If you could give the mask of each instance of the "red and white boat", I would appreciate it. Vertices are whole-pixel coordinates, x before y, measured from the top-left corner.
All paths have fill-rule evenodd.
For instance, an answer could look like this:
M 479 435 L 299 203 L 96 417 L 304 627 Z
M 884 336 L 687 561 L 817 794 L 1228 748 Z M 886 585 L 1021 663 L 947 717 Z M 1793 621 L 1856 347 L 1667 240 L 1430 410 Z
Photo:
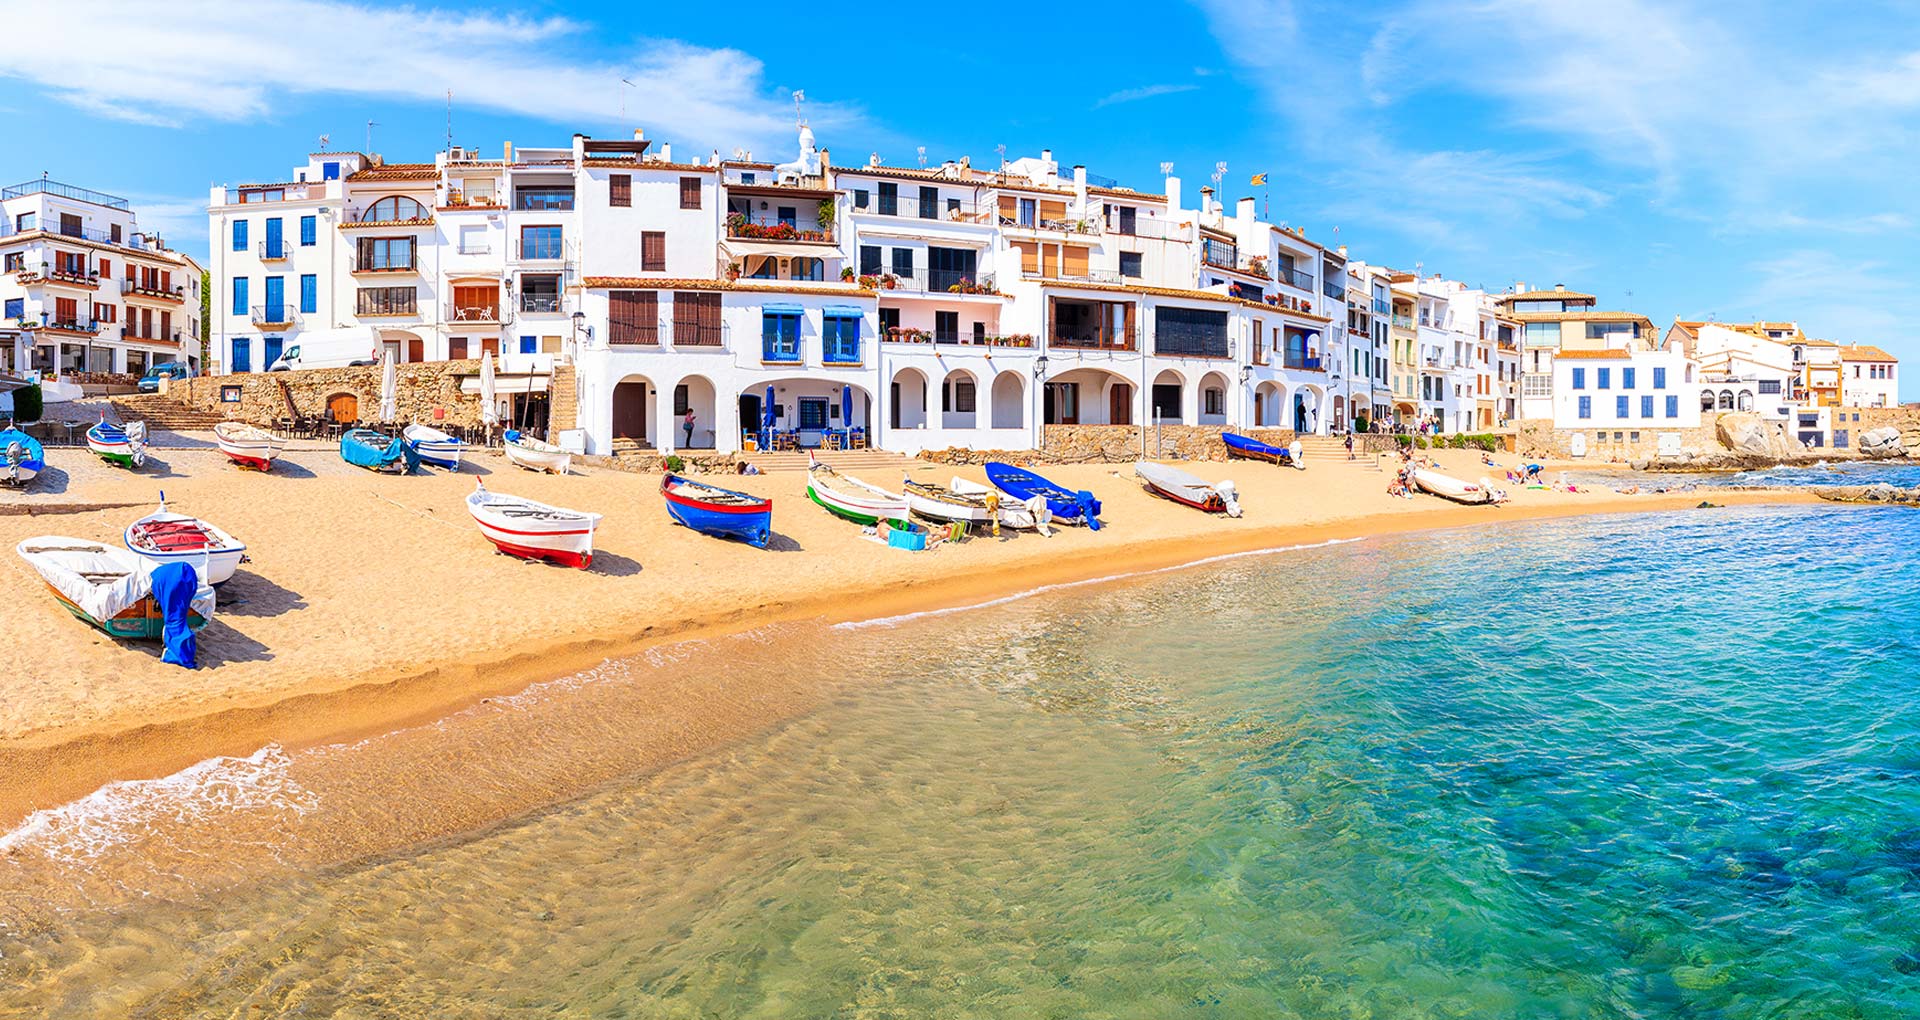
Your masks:
M 217 424 L 213 430 L 220 450 L 239 466 L 264 471 L 270 470 L 271 463 L 284 449 L 284 441 L 267 430 L 242 422 L 228 421 Z
M 525 559 L 541 560 L 583 569 L 590 567 L 593 555 L 593 535 L 602 515 L 555 507 L 519 497 L 491 492 L 477 481 L 475 491 L 466 498 L 467 507 L 483 535 L 502 552 Z
M 1232 482 L 1209 483 L 1187 472 L 1165 465 L 1142 461 L 1135 464 L 1136 475 L 1149 491 L 1175 502 L 1208 512 L 1223 513 L 1236 518 L 1242 515 L 1237 499 L 1237 490 Z

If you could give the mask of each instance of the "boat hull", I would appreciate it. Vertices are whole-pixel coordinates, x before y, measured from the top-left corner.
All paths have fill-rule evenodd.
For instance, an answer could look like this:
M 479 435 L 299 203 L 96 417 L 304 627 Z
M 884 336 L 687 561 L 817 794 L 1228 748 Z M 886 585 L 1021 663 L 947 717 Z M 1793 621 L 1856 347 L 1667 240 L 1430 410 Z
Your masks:
M 340 442 L 340 453 L 344 462 L 376 471 L 412 471 L 418 457 L 400 438 L 392 438 L 383 444 L 364 436 L 378 436 L 361 429 L 344 434 Z
M 241 468 L 270 472 L 272 462 L 282 450 L 284 444 L 276 437 L 254 430 L 242 434 L 216 426 L 215 431 L 216 442 L 223 454 Z
M 480 489 L 467 503 L 470 515 L 486 539 L 500 552 L 522 559 L 542 561 L 579 569 L 589 569 L 593 560 L 593 537 L 600 519 L 599 515 L 566 510 L 508 497 L 494 497 Z M 530 508 L 570 515 L 560 519 L 542 519 L 538 517 L 510 517 L 494 509 L 504 504 L 523 509 Z M 500 501 L 489 504 L 489 498 Z
M 1222 439 L 1230 458 L 1238 458 L 1260 460 L 1283 466 L 1302 467 L 1300 461 L 1289 448 L 1276 447 L 1250 438 L 1231 433 L 1223 433 Z
M 825 491 L 810 481 L 808 488 L 808 497 L 814 502 L 839 517 L 866 526 L 874 526 L 882 519 L 886 519 L 890 524 L 905 527 L 910 527 L 908 506 L 903 502 L 896 505 L 875 504 L 863 505 L 837 498 L 835 494 Z
M 509 462 L 527 470 L 560 474 L 569 474 L 571 454 L 549 444 L 532 445 L 517 432 L 510 431 L 505 435 L 504 451 Z
M 49 584 L 47 588 L 63 608 L 76 618 L 116 638 L 161 640 L 164 636 L 164 617 L 153 596 L 148 595 L 109 619 L 103 620 L 97 619 L 71 600 L 57 588 Z M 190 612 L 188 618 L 189 628 L 197 632 L 207 626 L 208 620 L 199 612 Z
M 123 543 L 129 551 L 153 567 L 175 562 L 186 564 L 199 572 L 204 562 L 205 572 L 203 579 L 208 585 L 217 586 L 229 581 L 246 557 L 246 547 L 224 532 L 202 521 L 195 522 L 222 540 L 222 547 L 211 551 L 187 550 L 164 552 L 150 551 L 137 546 L 134 533 L 135 529 L 156 519 L 155 515 L 134 522 L 123 533 Z M 172 520 L 193 520 L 182 515 L 168 515 Z
M 420 462 L 454 471 L 459 471 L 462 453 L 466 444 L 460 440 L 435 430 L 421 430 L 420 434 L 415 434 L 415 427 L 411 426 L 403 432 L 403 439 L 407 446 L 414 451 Z
M 1075 492 L 1033 473 L 999 462 L 989 462 L 984 468 L 990 482 L 1007 495 L 1022 501 L 1036 497 L 1044 498 L 1052 515 L 1052 523 L 1082 524 L 1093 530 L 1099 530 L 1100 501 L 1090 492 Z
M 662 494 L 669 517 L 676 522 L 695 531 L 717 537 L 738 539 L 756 548 L 766 548 L 771 538 L 771 500 L 763 500 L 755 504 L 719 504 L 672 491 L 669 487 L 676 480 L 670 474 L 662 486 Z

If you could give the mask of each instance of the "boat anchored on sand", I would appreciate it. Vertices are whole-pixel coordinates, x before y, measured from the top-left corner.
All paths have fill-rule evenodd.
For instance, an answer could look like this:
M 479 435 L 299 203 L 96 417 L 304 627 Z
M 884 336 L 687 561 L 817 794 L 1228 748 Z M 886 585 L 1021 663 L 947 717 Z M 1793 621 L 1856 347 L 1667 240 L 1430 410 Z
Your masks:
M 108 462 L 132 469 L 140 467 L 144 464 L 148 433 L 145 423 L 137 421 L 121 425 L 108 424 L 103 414 L 101 421 L 87 430 L 87 443 L 90 450 Z
M 37 439 L 11 425 L 0 432 L 0 482 L 15 488 L 23 487 L 32 481 L 45 467 L 43 446 Z
M 808 497 L 835 515 L 862 525 L 874 525 L 884 519 L 894 526 L 911 529 L 909 507 L 904 496 L 841 474 L 809 452 Z
M 119 639 L 165 639 L 171 622 L 178 636 L 205 628 L 214 618 L 215 590 L 188 565 L 176 563 L 153 567 L 131 551 L 77 538 L 50 535 L 25 539 L 15 550 L 39 575 L 63 607 L 79 619 Z M 169 641 L 168 661 L 180 661 L 176 641 Z M 188 647 L 180 664 L 192 667 L 192 649 Z
M 661 491 L 669 517 L 676 522 L 693 530 L 718 537 L 739 539 L 757 548 L 766 548 L 771 536 L 772 500 L 710 485 L 668 473 L 662 478 Z
M 1044 535 L 1050 535 L 1051 512 L 1045 499 L 1037 496 L 1023 502 L 1002 495 L 998 490 L 955 477 L 944 487 L 931 483 L 903 479 L 903 494 L 911 512 L 936 521 L 990 525 L 996 534 L 1001 526 L 1022 530 L 1038 530 Z
M 1175 502 L 1211 513 L 1223 513 L 1236 519 L 1242 515 L 1237 499 L 1237 490 L 1232 482 L 1209 483 L 1187 472 L 1165 465 L 1143 461 L 1135 463 L 1135 474 L 1149 491 Z
M 1303 445 L 1297 438 L 1286 447 L 1275 446 L 1241 435 L 1228 432 L 1222 434 L 1221 438 L 1228 450 L 1229 458 L 1240 458 L 1264 460 L 1279 465 L 1305 469 L 1302 461 Z
M 215 425 L 214 432 L 218 446 L 227 457 L 240 467 L 269 472 L 273 460 L 284 450 L 285 441 L 269 431 L 244 422 L 228 421 Z
M 525 498 L 491 492 L 477 481 L 475 491 L 466 498 L 466 505 L 483 535 L 503 553 L 525 559 L 540 560 L 582 569 L 590 568 L 593 557 L 593 535 L 601 518 L 600 514 L 555 507 Z
M 162 491 L 158 510 L 133 522 L 124 530 L 123 541 L 126 547 L 152 567 L 174 562 L 184 563 L 201 571 L 203 580 L 210 585 L 220 585 L 231 578 L 240 564 L 247 561 L 246 546 L 218 527 L 189 515 L 170 512 Z
M 408 447 L 413 450 L 421 462 L 457 472 L 460 468 L 461 456 L 466 444 L 461 440 L 437 429 L 417 423 L 406 426 L 402 431 L 402 437 Z
M 401 437 L 389 435 L 370 428 L 356 428 L 347 431 L 340 440 L 340 454 L 347 463 L 376 471 L 402 471 L 412 475 L 417 469 L 420 457 Z
M 1473 505 L 1493 505 L 1506 501 L 1506 495 L 1492 487 L 1489 479 L 1482 478 L 1478 484 L 1468 482 L 1442 474 L 1429 468 L 1412 468 L 1409 473 L 1409 479 L 1415 488 L 1433 495 L 1459 503 Z
M 1036 497 L 1044 498 L 1055 522 L 1084 524 L 1091 530 L 1100 530 L 1101 504 L 1092 492 L 1070 490 L 1032 472 L 1001 462 L 990 462 L 984 465 L 984 470 L 993 485 L 1010 496 L 1023 501 Z
M 508 460 L 515 465 L 528 470 L 561 474 L 569 473 L 571 454 L 561 447 L 527 436 L 515 430 L 509 430 L 504 433 L 504 451 Z

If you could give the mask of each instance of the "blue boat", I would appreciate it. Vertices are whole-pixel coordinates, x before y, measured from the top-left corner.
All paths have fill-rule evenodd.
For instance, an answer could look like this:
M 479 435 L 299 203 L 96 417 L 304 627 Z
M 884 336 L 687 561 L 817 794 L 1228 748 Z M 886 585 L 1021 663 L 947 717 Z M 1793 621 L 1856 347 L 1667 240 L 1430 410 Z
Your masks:
M 715 536 L 737 538 L 757 548 L 765 548 L 771 536 L 771 500 L 690 480 L 668 473 L 663 479 L 661 490 L 670 518 L 695 531 Z
M 0 429 L 0 482 L 15 487 L 24 487 L 45 467 L 43 447 L 37 439 L 10 425 L 7 429 Z
M 1037 496 L 1045 499 L 1056 523 L 1083 523 L 1092 530 L 1100 530 L 1101 504 L 1089 490 L 1072 491 L 1033 473 L 1002 462 L 988 462 L 983 466 L 990 482 L 1005 493 L 1023 501 Z
M 1284 466 L 1303 467 L 1299 453 L 1299 441 L 1286 448 L 1269 445 L 1245 436 L 1227 432 L 1221 437 L 1228 450 L 1230 458 L 1237 457 L 1265 460 Z
M 355 428 L 347 431 L 341 438 L 340 451 L 342 457 L 347 463 L 376 471 L 404 469 L 410 475 L 418 469 L 419 455 L 398 436 L 390 436 L 370 428 Z

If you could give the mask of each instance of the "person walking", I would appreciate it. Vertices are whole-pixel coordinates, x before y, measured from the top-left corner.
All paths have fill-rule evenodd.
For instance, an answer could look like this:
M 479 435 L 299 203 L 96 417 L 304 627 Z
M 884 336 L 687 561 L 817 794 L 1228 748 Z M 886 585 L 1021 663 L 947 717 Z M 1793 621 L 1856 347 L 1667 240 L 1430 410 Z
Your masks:
M 1352 432 L 1350 430 L 1345 437 L 1344 444 L 1349 462 L 1355 460 L 1354 445 L 1354 440 Z
M 695 413 L 690 407 L 683 419 L 683 427 L 686 437 L 682 447 L 691 448 L 695 427 Z

